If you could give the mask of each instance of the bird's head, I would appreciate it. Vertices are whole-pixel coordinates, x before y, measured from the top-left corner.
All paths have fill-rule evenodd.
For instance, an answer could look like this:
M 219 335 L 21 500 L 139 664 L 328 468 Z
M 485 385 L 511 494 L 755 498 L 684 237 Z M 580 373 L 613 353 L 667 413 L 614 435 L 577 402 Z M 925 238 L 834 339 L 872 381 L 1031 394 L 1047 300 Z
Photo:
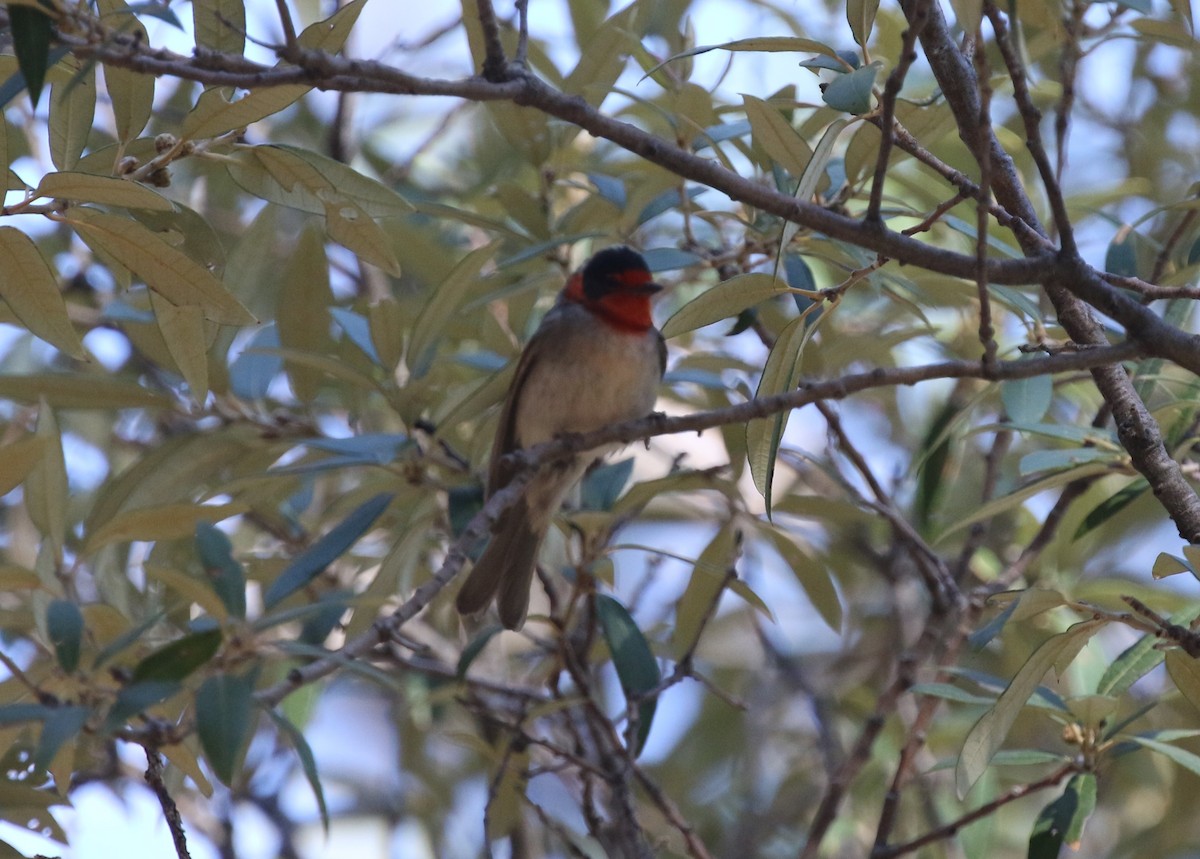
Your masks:
M 625 246 L 616 246 L 599 251 L 585 265 L 582 269 L 571 276 L 564 292 L 565 299 L 582 305 L 618 329 L 637 333 L 649 330 L 653 325 L 650 309 L 650 297 L 663 288 L 653 281 L 645 260 L 639 253 Z

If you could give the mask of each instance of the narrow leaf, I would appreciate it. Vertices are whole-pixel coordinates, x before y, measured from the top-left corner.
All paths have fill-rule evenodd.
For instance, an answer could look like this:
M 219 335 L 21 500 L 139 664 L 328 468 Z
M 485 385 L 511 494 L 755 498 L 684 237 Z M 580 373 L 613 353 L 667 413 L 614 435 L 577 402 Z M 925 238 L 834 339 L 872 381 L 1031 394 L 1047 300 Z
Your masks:
M 136 221 L 112 215 L 76 209 L 69 212 L 67 219 L 85 241 L 98 247 L 138 276 L 152 289 L 176 306 L 201 306 L 206 318 L 219 323 L 233 325 L 255 324 L 256 320 L 210 271 L 181 251 L 168 244 L 155 233 Z
M 13 47 L 17 56 L 18 64 L 29 92 L 32 106 L 36 108 L 44 83 L 49 62 L 49 48 L 53 23 L 47 14 L 31 6 L 12 4 L 8 10 Z
M 232 784 L 253 731 L 254 702 L 253 697 L 255 679 L 253 673 L 246 676 L 220 675 L 208 678 L 197 691 L 195 698 L 197 731 L 206 756 L 215 774 L 227 785 Z
M 89 203 L 172 212 L 174 206 L 170 200 L 148 187 L 127 179 L 68 171 L 47 173 L 42 179 L 34 193 L 35 196 Z
M 960 752 L 956 773 L 958 796 L 962 798 L 983 773 L 993 755 L 1000 747 L 1018 715 L 1045 675 L 1069 649 L 1079 647 L 1105 624 L 1101 619 L 1079 623 L 1042 643 L 1021 668 L 992 708 L 979 719 L 969 733 Z
M 74 672 L 79 662 L 84 623 L 83 615 L 75 602 L 56 598 L 48 605 L 46 619 L 48 633 L 60 666 L 68 673 Z
M 220 648 L 223 636 L 219 628 L 189 634 L 158 649 L 144 658 L 135 666 L 132 676 L 133 682 L 180 681 L 211 660 Z
M 751 273 L 736 276 L 720 283 L 705 291 L 679 309 L 662 327 L 663 336 L 669 339 L 679 335 L 737 315 L 744 310 L 776 296 L 789 294 L 792 290 L 781 280 L 764 273 Z
M 242 565 L 233 558 L 231 542 L 224 532 L 207 522 L 201 521 L 195 527 L 195 545 L 201 562 L 213 588 L 231 616 L 244 620 L 246 614 L 245 573 Z
M 413 333 L 407 351 L 408 364 L 414 376 L 419 378 L 427 372 L 431 364 L 435 347 L 448 323 L 458 313 L 463 302 L 472 288 L 478 287 L 480 271 L 492 258 L 501 243 L 493 242 L 471 252 L 456 264 L 444 281 L 432 292 L 412 328 Z
M 629 700 L 635 700 L 655 689 L 661 680 L 661 671 L 644 636 L 623 605 L 611 597 L 601 594 L 596 597 L 597 615 L 624 693 Z M 654 698 L 640 701 L 634 755 L 640 754 L 648 736 L 657 703 Z
M 329 814 L 314 755 L 310 746 L 301 730 L 282 715 L 272 710 L 266 710 L 267 713 L 281 732 L 286 736 L 296 751 L 305 777 L 309 784 L 317 803 L 323 826 L 328 833 L 329 825 Z
M 0 294 L 18 319 L 34 334 L 76 359 L 86 359 L 86 354 L 82 342 L 69 317 L 67 307 L 60 290 L 57 276 L 32 240 L 24 233 L 12 227 L 0 227 Z
M 269 608 L 274 606 L 309 583 L 313 578 L 335 560 L 364 534 L 389 505 L 393 497 L 391 493 L 382 493 L 373 497 L 359 507 L 294 560 L 268 588 L 264 596 L 264 605 Z

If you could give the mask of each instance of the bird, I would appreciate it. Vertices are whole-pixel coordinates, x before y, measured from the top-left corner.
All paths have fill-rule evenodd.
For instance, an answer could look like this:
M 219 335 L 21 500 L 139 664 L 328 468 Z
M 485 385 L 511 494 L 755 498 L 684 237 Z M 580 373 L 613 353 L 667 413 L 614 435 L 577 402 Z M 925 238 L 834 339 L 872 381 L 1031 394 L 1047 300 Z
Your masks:
M 505 454 L 565 435 L 592 431 L 610 424 L 644 417 L 652 412 L 666 365 L 666 345 L 651 316 L 651 297 L 663 288 L 653 280 L 643 256 L 623 244 L 598 251 L 581 269 L 573 273 L 522 352 L 503 405 L 492 447 L 486 490 L 488 498 L 508 485 L 517 471 L 503 459 Z M 516 631 L 525 623 L 538 551 L 566 495 L 594 460 L 621 446 L 613 446 L 542 465 L 525 487 L 520 497 L 497 518 L 490 540 L 456 596 L 458 613 L 471 617 L 486 610 L 494 597 L 502 625 Z

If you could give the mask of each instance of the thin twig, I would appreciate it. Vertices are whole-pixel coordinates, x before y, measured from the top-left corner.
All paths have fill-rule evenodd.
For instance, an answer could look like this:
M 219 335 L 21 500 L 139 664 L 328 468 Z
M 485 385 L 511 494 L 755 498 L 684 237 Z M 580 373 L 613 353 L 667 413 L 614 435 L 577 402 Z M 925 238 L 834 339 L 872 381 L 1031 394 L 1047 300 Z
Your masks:
M 921 30 L 926 22 L 928 4 L 932 0 L 916 0 L 913 11 L 909 18 L 909 25 L 903 35 L 900 55 L 885 84 L 880 102 L 880 115 L 879 126 L 882 134 L 865 221 L 873 223 L 879 223 L 883 190 L 894 133 L 896 101 L 908 71 L 917 58 L 915 46 Z
M 501 40 L 499 26 L 491 0 L 475 0 L 478 20 L 482 29 L 485 51 L 485 57 L 482 67 L 482 75 L 485 80 L 495 83 L 505 80 L 508 63 Z
M 977 820 L 990 815 L 1003 806 L 1022 798 L 1032 793 L 1057 785 L 1066 778 L 1081 771 L 1079 765 L 1071 763 L 1064 766 L 1040 780 L 1013 788 L 995 799 L 960 817 L 911 841 L 899 845 L 878 847 L 870 853 L 871 859 L 890 859 L 912 852 L 937 841 L 953 837 L 964 827 Z
M 178 859 L 190 859 L 185 836 L 183 821 L 176 804 L 170 795 L 163 780 L 163 763 L 158 751 L 153 747 L 147 745 L 144 749 L 147 759 L 147 768 L 145 772 L 145 780 L 159 801 L 172 838 Z
M 1013 97 L 1025 127 L 1027 146 L 1037 168 L 1049 203 L 1063 253 L 1070 258 L 1078 255 L 1073 229 L 1062 192 L 1044 147 L 1040 127 L 1041 113 L 1034 103 L 1028 87 L 1024 65 L 1010 39 L 1006 23 L 992 0 L 983 0 L 983 11 L 991 23 L 996 43 L 1004 60 L 1014 88 Z
M 976 148 L 977 160 L 980 171 L 979 194 L 976 207 L 976 257 L 977 263 L 976 286 L 979 303 L 979 339 L 984 348 L 983 361 L 986 367 L 994 365 L 997 352 L 986 270 L 988 255 L 987 243 L 989 224 L 988 202 L 991 196 L 991 149 L 984 144 Z M 981 32 L 977 32 L 973 54 L 978 82 L 979 102 L 978 127 L 981 141 L 992 137 L 991 122 L 991 102 L 990 69 Z

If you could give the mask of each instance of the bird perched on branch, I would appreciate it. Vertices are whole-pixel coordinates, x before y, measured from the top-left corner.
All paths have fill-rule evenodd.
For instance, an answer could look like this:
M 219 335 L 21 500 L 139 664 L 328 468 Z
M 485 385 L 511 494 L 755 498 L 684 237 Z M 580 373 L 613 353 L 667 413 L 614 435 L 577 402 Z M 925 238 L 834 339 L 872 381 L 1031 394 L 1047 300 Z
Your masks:
M 580 271 L 574 273 L 522 353 L 505 400 L 491 454 L 487 491 L 489 497 L 512 481 L 514 469 L 501 461 L 506 453 L 545 442 L 564 434 L 589 432 L 613 423 L 644 417 L 651 412 L 665 367 L 666 345 L 651 319 L 650 297 L 662 288 L 654 282 L 641 254 L 620 245 L 597 252 Z M 495 596 L 501 622 L 509 629 L 520 629 L 526 617 L 538 550 L 565 496 L 594 459 L 618 447 L 614 446 L 542 465 L 516 502 L 502 514 L 493 529 L 492 538 L 457 595 L 458 612 L 469 615 L 485 610 Z

